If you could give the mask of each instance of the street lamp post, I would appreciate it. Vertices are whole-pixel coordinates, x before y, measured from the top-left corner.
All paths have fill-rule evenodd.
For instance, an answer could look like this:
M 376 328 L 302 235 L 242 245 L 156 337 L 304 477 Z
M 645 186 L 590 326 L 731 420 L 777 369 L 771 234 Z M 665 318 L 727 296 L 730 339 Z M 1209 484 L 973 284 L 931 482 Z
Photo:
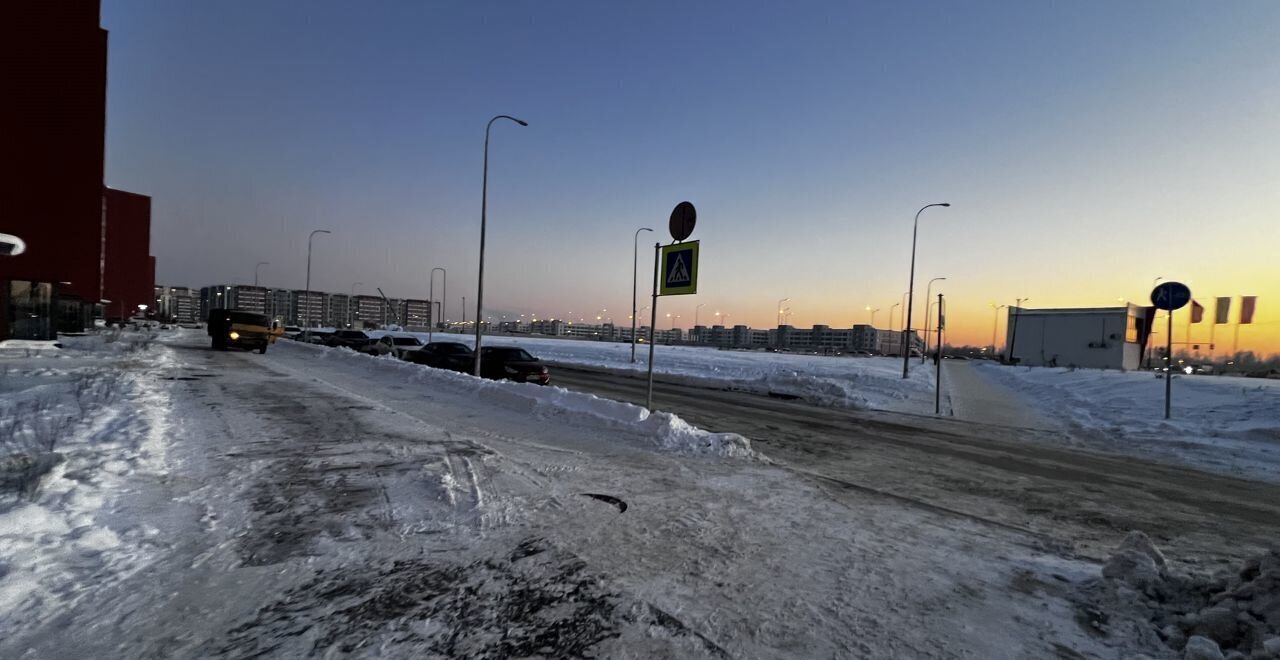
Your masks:
M 911 330 L 914 282 L 914 273 L 918 227 L 918 220 L 922 212 L 926 209 L 934 206 L 949 207 L 950 203 L 934 203 L 923 206 L 915 215 L 915 219 L 913 223 L 913 235 L 907 309 L 907 316 L 906 323 L 903 329 L 903 379 L 908 378 L 910 346 L 909 337 Z
M 880 311 L 880 308 L 874 308 L 868 306 L 864 309 L 870 313 L 870 326 L 874 329 L 875 326 L 874 321 L 875 314 Z
M 633 239 L 633 276 L 632 299 L 631 328 L 631 362 L 636 363 L 636 336 L 637 294 L 638 242 L 638 236 L 641 231 L 653 232 L 651 228 L 643 227 L 636 230 Z
M 440 308 L 440 321 L 444 321 L 445 311 L 445 302 L 447 302 L 447 270 L 442 267 L 436 267 L 431 270 L 430 277 L 430 299 L 434 301 L 434 274 L 437 270 L 442 272 L 442 294 Z M 433 316 L 431 320 L 431 325 L 435 326 L 439 321 Z
M 269 262 L 258 262 L 255 266 L 254 284 L 255 288 L 259 286 L 259 270 L 262 265 L 269 265 Z
M 938 277 L 930 280 L 927 287 L 926 299 L 926 326 L 924 334 L 924 350 L 922 353 L 921 364 L 925 363 L 929 345 L 930 323 L 930 312 L 931 288 L 933 283 L 937 281 L 945 281 L 946 277 Z
M 779 326 L 783 325 L 784 321 L 784 314 L 783 305 L 791 299 L 788 297 L 778 301 L 778 324 Z
M 499 119 L 506 119 L 514 122 L 522 126 L 528 126 L 528 122 L 506 115 L 497 115 L 490 119 L 486 126 L 483 162 L 482 195 L 482 212 L 477 293 L 477 305 L 474 350 L 474 375 L 479 377 L 481 373 L 481 355 L 483 307 L 484 249 L 485 245 L 487 205 L 487 172 L 489 137 L 492 124 Z
M 893 323 L 894 310 L 900 307 L 902 303 L 896 303 L 891 306 L 889 318 L 890 320 L 890 326 L 889 330 L 892 332 L 894 330 Z
M 310 343 L 310 284 L 312 245 L 313 238 L 317 234 L 331 234 L 330 230 L 314 230 L 309 234 L 308 241 L 308 248 L 304 299 L 303 303 L 306 310 L 304 314 L 305 321 L 304 328 L 304 342 Z
M 994 302 L 989 304 L 993 309 L 993 330 L 990 355 L 994 355 L 996 350 L 996 343 L 998 324 L 998 318 L 999 310 L 1007 307 L 1007 305 L 1001 305 L 997 306 Z

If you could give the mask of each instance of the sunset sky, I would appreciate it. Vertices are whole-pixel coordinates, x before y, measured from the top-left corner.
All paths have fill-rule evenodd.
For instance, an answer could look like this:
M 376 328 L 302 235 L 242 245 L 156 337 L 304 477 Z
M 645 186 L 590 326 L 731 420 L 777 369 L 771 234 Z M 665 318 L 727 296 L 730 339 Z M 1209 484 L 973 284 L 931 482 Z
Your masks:
M 871 305 L 882 328 L 907 287 L 912 216 L 924 203 L 951 202 L 922 215 L 917 271 L 917 327 L 927 280 L 945 275 L 951 343 L 990 343 L 994 303 L 1029 297 L 1031 307 L 1115 305 L 1120 298 L 1145 303 L 1155 276 L 1184 281 L 1210 310 L 1213 296 L 1259 295 L 1258 316 L 1240 332 L 1241 348 L 1280 353 L 1280 3 L 1274 2 L 828 2 L 245 2 L 187 3 L 104 0 L 102 25 L 109 30 L 107 185 L 153 196 L 152 244 L 162 285 L 250 283 L 259 260 L 265 285 L 302 288 L 309 230 L 331 229 L 316 241 L 312 288 L 346 292 L 356 280 L 399 297 L 425 297 L 431 267 L 449 269 L 449 318 L 461 318 L 461 295 L 474 310 L 484 124 L 499 112 L 525 118 L 531 125 L 495 124 L 490 156 L 486 308 L 514 313 L 625 320 L 629 309 L 633 231 L 643 225 L 640 280 L 651 278 L 652 242 L 664 239 L 671 206 L 687 198 L 699 210 L 700 294 L 659 301 L 660 325 L 691 326 L 699 303 L 704 324 L 727 312 L 730 324 L 774 325 L 778 299 L 789 298 L 792 325 L 864 323 Z

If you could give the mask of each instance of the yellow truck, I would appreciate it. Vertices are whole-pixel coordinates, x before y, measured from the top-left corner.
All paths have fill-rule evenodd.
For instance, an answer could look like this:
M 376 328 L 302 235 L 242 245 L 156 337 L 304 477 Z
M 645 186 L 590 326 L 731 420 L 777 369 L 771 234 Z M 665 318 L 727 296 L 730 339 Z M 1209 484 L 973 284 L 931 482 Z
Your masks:
M 260 353 L 265 353 L 268 346 L 284 333 L 278 322 L 274 322 L 265 314 L 236 310 L 215 309 L 210 312 L 207 322 L 207 333 L 212 339 L 212 349 L 217 350 L 225 350 L 234 347 L 256 350 Z

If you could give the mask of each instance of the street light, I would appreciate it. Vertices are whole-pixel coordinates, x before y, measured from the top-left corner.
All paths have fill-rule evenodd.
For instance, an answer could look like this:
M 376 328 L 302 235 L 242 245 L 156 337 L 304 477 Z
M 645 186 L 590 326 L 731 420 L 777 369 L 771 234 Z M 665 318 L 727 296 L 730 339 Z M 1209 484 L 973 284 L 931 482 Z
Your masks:
M 946 277 L 938 277 L 930 280 L 927 287 L 926 300 L 926 326 L 924 336 L 924 350 L 921 357 L 921 364 L 925 363 L 929 345 L 930 323 L 930 302 L 932 298 L 931 293 L 932 284 L 937 281 L 945 281 Z
M 269 262 L 258 262 L 255 266 L 254 286 L 257 287 L 259 286 L 259 270 L 262 265 L 269 265 Z
M 487 204 L 487 172 L 489 137 L 492 124 L 499 119 L 506 119 L 514 122 L 522 126 L 528 126 L 528 122 L 506 115 L 497 115 L 490 119 L 486 126 L 483 163 L 482 194 L 482 212 L 477 293 L 477 305 L 474 350 L 474 375 L 479 377 L 481 373 L 481 355 L 483 307 L 484 249 L 485 245 Z
M 894 310 L 900 307 L 902 303 L 896 303 L 891 306 L 890 313 L 889 318 L 890 316 L 890 326 L 889 330 L 892 332 L 894 330 L 893 325 L 893 320 Z
M 328 230 L 314 230 L 309 234 L 308 241 L 308 245 L 305 292 L 303 304 L 306 310 L 305 314 L 304 335 L 304 342 L 310 343 L 310 278 L 311 270 L 312 240 L 316 234 L 331 234 L 332 232 Z
M 778 324 L 779 326 L 783 325 L 784 321 L 784 314 L 783 305 L 791 299 L 788 297 L 778 301 Z
M 631 332 L 631 362 L 636 363 L 636 340 L 637 290 L 638 246 L 638 236 L 641 231 L 653 232 L 651 228 L 643 227 L 636 230 L 633 239 L 633 276 L 632 299 Z
M 881 311 L 880 308 L 873 308 L 867 305 L 866 311 L 870 312 L 870 326 L 874 329 L 875 326 L 874 321 L 874 317 L 877 312 Z
M 914 302 L 913 298 L 914 284 L 914 272 L 918 226 L 918 220 L 921 214 L 925 209 L 936 206 L 943 207 L 949 207 L 950 203 L 934 203 L 923 206 L 915 215 L 915 219 L 913 223 L 913 235 L 907 309 L 907 319 L 903 329 L 903 379 L 908 378 L 910 346 L 909 337 L 911 330 L 912 309 Z
M 993 330 L 991 346 L 991 355 L 994 355 L 996 350 L 996 341 L 998 325 L 998 317 L 1000 309 L 1004 309 L 1008 305 L 1001 305 L 997 306 L 994 302 L 989 304 L 993 309 Z
M 442 267 L 436 267 L 431 270 L 430 277 L 430 299 L 434 301 L 434 274 L 437 270 L 442 272 L 442 294 L 440 308 L 440 321 L 448 321 L 444 318 L 445 314 L 445 303 L 447 300 L 447 270 Z M 433 326 L 439 322 L 433 317 L 431 320 Z

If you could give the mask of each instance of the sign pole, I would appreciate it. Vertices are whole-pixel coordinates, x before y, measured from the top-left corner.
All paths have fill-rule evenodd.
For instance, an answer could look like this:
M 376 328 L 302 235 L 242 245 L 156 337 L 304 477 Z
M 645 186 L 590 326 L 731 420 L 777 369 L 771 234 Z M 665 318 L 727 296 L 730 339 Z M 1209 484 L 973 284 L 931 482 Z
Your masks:
M 654 271 L 651 310 L 651 317 L 648 366 L 647 383 L 646 409 L 652 412 L 653 404 L 654 355 L 655 351 L 653 336 L 653 330 L 657 315 L 657 304 L 660 272 L 659 259 L 661 244 L 655 243 Z
M 1167 329 L 1168 333 L 1166 347 L 1165 395 L 1165 400 L 1164 419 L 1170 419 L 1171 413 L 1171 382 L 1173 366 L 1172 357 L 1172 337 L 1173 315 L 1171 309 L 1167 314 Z
M 944 315 L 943 300 L 943 294 L 938 294 L 938 301 L 939 311 L 938 316 L 939 320 L 937 328 L 937 339 L 935 348 L 936 374 L 935 403 L 935 414 L 940 414 L 940 403 L 942 380 L 942 367 L 941 354 L 943 322 Z

